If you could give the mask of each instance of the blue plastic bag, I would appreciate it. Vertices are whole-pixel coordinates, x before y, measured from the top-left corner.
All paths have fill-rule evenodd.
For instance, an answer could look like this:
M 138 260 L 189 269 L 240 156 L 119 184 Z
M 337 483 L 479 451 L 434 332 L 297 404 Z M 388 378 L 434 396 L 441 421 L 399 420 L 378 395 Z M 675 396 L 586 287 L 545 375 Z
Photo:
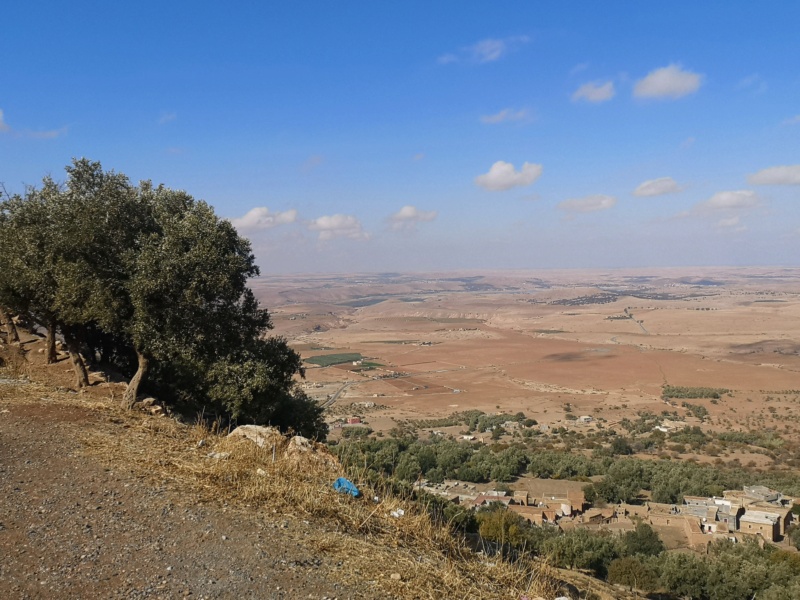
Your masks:
M 354 497 L 360 497 L 360 492 L 356 486 L 352 482 L 345 478 L 339 477 L 333 484 L 333 488 L 337 491 L 341 493 L 346 493 L 351 495 Z

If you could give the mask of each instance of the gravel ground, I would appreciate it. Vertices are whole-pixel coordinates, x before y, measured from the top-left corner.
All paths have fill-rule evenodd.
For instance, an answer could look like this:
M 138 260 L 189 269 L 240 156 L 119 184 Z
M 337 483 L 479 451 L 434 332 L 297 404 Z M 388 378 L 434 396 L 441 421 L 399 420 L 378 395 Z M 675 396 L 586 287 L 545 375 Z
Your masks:
M 337 583 L 337 571 L 341 566 L 334 557 L 310 549 L 315 530 L 310 524 L 257 513 L 194 503 L 190 495 L 169 483 L 155 484 L 132 469 L 113 470 L 81 451 L 80 432 L 88 427 L 112 427 L 97 411 L 47 401 L 22 403 L 12 400 L 14 385 L 4 382 L 0 384 L 0 598 L 261 598 L 373 598 L 370 593 L 352 584 Z

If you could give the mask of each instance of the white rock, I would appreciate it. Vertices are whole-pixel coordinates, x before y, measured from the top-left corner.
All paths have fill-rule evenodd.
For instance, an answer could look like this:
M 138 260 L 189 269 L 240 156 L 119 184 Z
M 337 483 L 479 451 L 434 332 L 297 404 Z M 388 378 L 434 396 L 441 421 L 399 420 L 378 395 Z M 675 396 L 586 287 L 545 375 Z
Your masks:
M 242 425 L 230 432 L 227 437 L 243 437 L 255 443 L 260 447 L 265 447 L 280 446 L 284 441 L 284 437 L 277 428 L 253 425 Z
M 308 439 L 302 436 L 295 436 L 290 439 L 289 443 L 289 447 L 287 449 L 287 453 L 302 452 L 310 452 L 314 450 L 313 443 Z

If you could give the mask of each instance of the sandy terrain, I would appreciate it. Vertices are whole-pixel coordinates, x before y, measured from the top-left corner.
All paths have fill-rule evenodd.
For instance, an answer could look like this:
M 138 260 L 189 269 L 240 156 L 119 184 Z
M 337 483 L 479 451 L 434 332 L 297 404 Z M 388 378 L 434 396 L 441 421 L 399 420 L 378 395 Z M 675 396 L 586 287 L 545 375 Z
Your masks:
M 351 363 L 323 368 L 309 365 L 307 381 L 323 385 L 308 392 L 322 399 L 332 397 L 348 382 L 335 401 L 340 407 L 370 399 L 388 408 L 373 414 L 369 426 L 383 428 L 403 419 L 441 416 L 467 409 L 513 412 L 522 411 L 544 424 L 566 424 L 564 407 L 569 402 L 575 414 L 586 414 L 612 423 L 639 411 L 687 413 L 679 401 L 668 407 L 661 399 L 662 385 L 726 388 L 732 391 L 714 404 L 702 400 L 711 417 L 704 426 L 712 428 L 788 427 L 794 434 L 800 417 L 800 291 L 800 269 L 725 268 L 700 270 L 503 272 L 496 273 L 349 275 L 263 278 L 255 281 L 256 294 L 272 310 L 276 333 L 286 336 L 304 358 L 342 352 L 357 352 L 380 366 L 362 371 Z M 765 398 L 771 397 L 773 412 L 766 411 Z

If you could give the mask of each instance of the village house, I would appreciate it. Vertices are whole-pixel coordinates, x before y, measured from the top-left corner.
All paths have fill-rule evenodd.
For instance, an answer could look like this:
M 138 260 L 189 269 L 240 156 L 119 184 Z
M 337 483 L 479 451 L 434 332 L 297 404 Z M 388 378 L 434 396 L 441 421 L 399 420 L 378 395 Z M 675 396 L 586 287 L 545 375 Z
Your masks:
M 478 495 L 472 503 L 473 510 L 483 506 L 487 506 L 493 503 L 499 503 L 507 507 L 513 502 L 513 498 L 505 495 L 489 494 L 482 493 Z
M 519 505 L 509 505 L 508 509 L 513 512 L 519 515 L 528 522 L 535 525 L 552 524 L 556 524 L 557 518 L 555 511 L 539 507 Z
M 775 542 L 781 537 L 781 519 L 779 515 L 756 510 L 747 510 L 744 515 L 740 518 L 740 532 L 745 533 L 759 535 L 768 541 Z

